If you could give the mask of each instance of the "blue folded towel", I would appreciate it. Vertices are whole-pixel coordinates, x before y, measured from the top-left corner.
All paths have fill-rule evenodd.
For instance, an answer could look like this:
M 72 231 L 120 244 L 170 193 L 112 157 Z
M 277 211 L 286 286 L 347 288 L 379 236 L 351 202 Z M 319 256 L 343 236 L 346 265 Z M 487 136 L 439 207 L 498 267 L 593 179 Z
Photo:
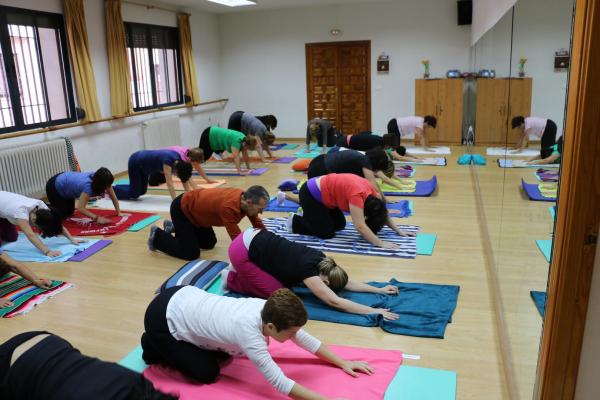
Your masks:
M 467 165 L 471 163 L 472 158 L 471 154 L 463 154 L 458 158 L 457 163 L 460 165 Z
M 479 154 L 473 154 L 472 157 L 473 163 L 476 165 L 486 165 L 486 162 L 487 164 L 486 158 Z
M 412 336 L 438 338 L 443 338 L 447 324 L 451 322 L 452 315 L 456 307 L 459 290 L 459 286 L 400 282 L 392 278 L 390 282 L 369 282 L 371 286 L 382 287 L 388 285 L 396 285 L 399 289 L 399 295 L 342 291 L 338 295 L 349 300 L 375 308 L 387 308 L 400 315 L 400 319 L 393 321 L 384 320 L 380 314 L 352 314 L 337 310 L 327 305 L 312 294 L 309 289 L 303 286 L 294 288 L 294 292 L 301 298 L 308 313 L 309 319 L 361 326 L 379 326 L 384 330 L 391 333 Z M 242 295 L 235 293 L 226 294 L 232 297 L 243 297 Z

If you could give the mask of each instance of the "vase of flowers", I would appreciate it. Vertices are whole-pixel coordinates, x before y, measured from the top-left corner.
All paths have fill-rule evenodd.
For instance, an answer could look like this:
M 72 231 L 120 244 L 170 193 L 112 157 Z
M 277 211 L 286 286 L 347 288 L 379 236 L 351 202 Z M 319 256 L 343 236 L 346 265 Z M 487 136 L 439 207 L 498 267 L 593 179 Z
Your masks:
M 527 61 L 527 58 L 520 58 L 518 65 L 518 76 L 521 77 L 525 77 L 525 74 L 524 67 Z
M 424 72 L 423 77 L 426 79 L 430 77 L 430 61 L 425 59 L 426 60 L 422 60 L 421 62 L 424 67 Z

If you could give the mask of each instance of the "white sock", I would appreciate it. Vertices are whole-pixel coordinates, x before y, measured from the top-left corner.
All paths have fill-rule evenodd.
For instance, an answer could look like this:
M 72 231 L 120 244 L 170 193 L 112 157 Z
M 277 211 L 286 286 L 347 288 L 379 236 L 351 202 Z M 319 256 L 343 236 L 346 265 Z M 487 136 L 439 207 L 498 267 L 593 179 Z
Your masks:
M 293 219 L 295 214 L 294 213 L 290 213 L 288 218 L 286 222 L 286 229 L 287 229 L 289 233 L 293 233 L 293 228 L 292 230 L 293 223 Z
M 280 207 L 281 206 L 284 204 L 285 200 L 285 193 L 281 191 L 278 191 L 277 196 L 277 203 Z

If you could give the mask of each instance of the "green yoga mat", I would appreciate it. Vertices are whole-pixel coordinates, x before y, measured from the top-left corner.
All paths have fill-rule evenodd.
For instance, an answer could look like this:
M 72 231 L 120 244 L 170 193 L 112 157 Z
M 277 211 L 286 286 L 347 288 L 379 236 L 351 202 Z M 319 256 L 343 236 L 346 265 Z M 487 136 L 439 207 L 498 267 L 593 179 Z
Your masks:
M 138 222 L 130 227 L 127 231 L 135 232 L 139 231 L 157 221 L 161 218 L 159 215 L 155 215 L 147 218 L 143 220 Z
M 432 255 L 437 236 L 436 234 L 422 233 L 417 233 L 417 255 Z
M 299 147 L 299 144 L 287 144 L 280 149 L 282 150 L 293 150 Z
M 536 240 L 536 243 L 539 249 L 542 253 L 547 261 L 548 262 L 552 261 L 551 260 L 551 256 L 552 240 Z
M 403 365 L 398 369 L 396 374 L 385 393 L 384 400 L 455 400 L 456 396 L 457 376 L 456 372 Z
M 147 366 L 144 362 L 142 358 L 142 354 L 143 352 L 141 346 L 138 346 L 128 354 L 122 359 L 117 363 L 120 365 L 129 369 L 137 372 L 142 373 Z

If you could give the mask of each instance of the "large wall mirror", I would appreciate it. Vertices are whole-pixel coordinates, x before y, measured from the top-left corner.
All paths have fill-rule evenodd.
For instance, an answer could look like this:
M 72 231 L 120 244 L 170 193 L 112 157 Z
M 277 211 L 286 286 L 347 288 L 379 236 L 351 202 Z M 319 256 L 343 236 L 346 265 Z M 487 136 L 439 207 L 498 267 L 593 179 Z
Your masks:
M 479 187 L 480 204 L 487 227 L 487 258 L 495 284 L 496 315 L 501 349 L 511 398 L 530 399 L 533 395 L 539 353 L 553 236 L 565 110 L 574 0 L 520 0 L 473 47 L 472 68 L 479 72 L 477 79 L 468 81 L 466 89 L 469 107 L 464 121 L 473 127 L 472 153 L 487 154 L 488 163 L 497 164 L 495 168 L 472 168 Z

